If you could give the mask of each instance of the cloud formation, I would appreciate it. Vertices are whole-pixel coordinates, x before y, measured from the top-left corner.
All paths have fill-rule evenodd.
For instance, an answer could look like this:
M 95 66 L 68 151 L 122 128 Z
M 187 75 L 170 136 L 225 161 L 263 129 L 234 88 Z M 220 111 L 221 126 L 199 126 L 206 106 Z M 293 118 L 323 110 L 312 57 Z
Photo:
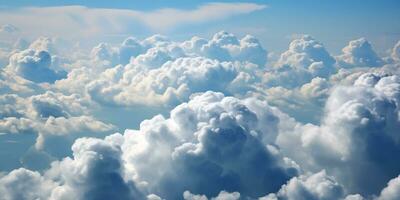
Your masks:
M 327 199 L 341 200 L 398 199 L 400 166 L 395 157 L 400 153 L 399 121 L 400 85 L 397 45 L 392 49 L 390 57 L 381 58 L 374 52 L 370 43 L 363 39 L 351 42 L 339 56 L 332 56 L 320 42 L 307 35 L 294 39 L 276 62 L 270 63 L 266 50 L 256 38 L 248 34 L 241 38 L 221 30 L 209 39 L 194 37 L 185 41 L 174 41 L 160 34 L 143 39 L 129 37 L 120 43 L 100 43 L 86 52 L 78 45 L 71 47 L 56 38 L 41 37 L 29 43 L 21 39 L 15 45 L 4 48 L 10 57 L 8 66 L 0 69 L 0 136 L 1 146 L 34 145 L 20 160 L 32 159 L 54 161 L 35 172 L 31 166 L 0 173 L 0 192 L 7 199 L 94 199 L 105 198 L 158 200 L 163 199 Z M 33 142 L 24 145 L 19 139 L 30 134 Z M 66 71 L 62 77 L 59 71 Z M 114 134 L 110 131 L 122 131 Z
M 51 83 L 56 80 L 61 79 L 65 76 L 65 72 L 58 72 L 51 69 L 52 62 L 52 58 L 48 52 L 43 50 L 39 51 L 31 49 L 27 49 L 17 53 L 13 54 L 10 58 L 9 64 L 6 69 L 7 70 L 16 74 L 28 80 L 39 83 L 43 82 L 47 82 Z
M 119 47 L 115 49 L 106 44 L 101 44 L 92 49 L 92 59 L 105 63 L 109 67 L 87 86 L 87 90 L 92 99 L 100 103 L 120 105 L 158 105 L 163 104 L 174 105 L 187 100 L 191 93 L 202 92 L 210 90 L 223 92 L 227 94 L 234 93 L 245 93 L 252 87 L 248 84 L 257 80 L 255 74 L 258 70 L 262 69 L 266 62 L 267 53 L 256 38 L 248 35 L 239 40 L 232 34 L 223 31 L 215 34 L 211 40 L 193 38 L 180 44 L 172 42 L 163 37 L 158 35 L 139 41 L 129 38 Z M 129 64 L 110 67 L 116 64 L 123 64 L 130 60 Z
M 339 64 L 343 67 L 377 67 L 381 66 L 385 63 L 384 62 L 377 54 L 372 47 L 372 45 L 364 38 L 359 38 L 361 39 L 354 40 L 349 42 L 347 46 L 342 49 L 343 54 L 337 57 Z
M 356 80 L 353 85 L 344 87 L 337 87 L 328 98 L 325 109 L 325 115 L 320 126 L 309 124 L 302 126 L 295 125 L 294 132 L 283 134 L 277 140 L 284 153 L 287 150 L 291 157 L 303 167 L 312 169 L 322 168 L 333 174 L 349 191 L 368 195 L 379 192 L 388 181 L 399 173 L 400 166 L 395 157 L 400 150 L 398 134 L 394 131 L 400 127 L 399 112 L 399 103 L 400 79 L 395 75 L 380 75 L 372 73 L 365 73 Z M 364 174 L 369 174 L 368 179 L 374 178 L 374 182 L 367 182 Z M 307 159 L 302 156 L 308 156 L 313 159 Z
M 280 86 L 290 88 L 302 85 L 309 82 L 312 79 L 316 77 L 326 78 L 333 74 L 336 70 L 334 65 L 336 61 L 327 51 L 322 44 L 309 35 L 305 35 L 293 40 L 290 44 L 288 50 L 281 54 L 274 68 L 266 72 L 263 78 L 263 80 L 267 86 Z

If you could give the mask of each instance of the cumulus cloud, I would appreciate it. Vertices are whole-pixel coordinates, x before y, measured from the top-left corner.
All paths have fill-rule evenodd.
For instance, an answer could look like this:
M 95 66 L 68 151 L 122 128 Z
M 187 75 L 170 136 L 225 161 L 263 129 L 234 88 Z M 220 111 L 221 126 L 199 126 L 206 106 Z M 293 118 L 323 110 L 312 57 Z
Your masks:
M 239 200 L 240 198 L 240 193 L 236 192 L 234 192 L 230 193 L 225 191 L 221 191 L 216 197 L 212 197 L 211 200 Z M 183 194 L 183 198 L 186 200 L 208 200 L 208 198 L 204 195 L 197 195 L 193 194 L 188 191 L 185 191 Z
M 396 130 L 400 127 L 399 121 L 399 103 L 400 79 L 395 75 L 379 75 L 371 73 L 365 73 L 357 79 L 353 85 L 349 86 L 337 87 L 328 98 L 325 110 L 325 115 L 320 126 L 309 124 L 303 125 L 293 125 L 293 132 L 283 133 L 278 137 L 278 143 L 283 152 L 287 151 L 294 160 L 304 167 L 310 169 L 325 169 L 343 183 L 349 191 L 364 194 L 375 194 L 381 190 L 386 182 L 398 174 L 400 166 L 395 157 L 400 152 L 399 137 Z M 373 182 L 367 181 L 373 179 Z
M 325 171 L 322 171 L 308 176 L 306 175 L 292 178 L 288 183 L 282 186 L 280 190 L 276 193 L 271 193 L 264 197 L 260 198 L 260 200 L 276 200 L 280 199 L 285 200 L 308 200 L 312 199 L 325 200 L 338 200 L 343 198 L 344 194 L 344 190 L 342 186 L 335 181 L 333 177 L 327 175 Z
M 318 123 L 322 114 L 325 103 L 331 91 L 332 83 L 328 80 L 324 78 L 317 77 L 312 79 L 309 83 L 305 83 L 305 84 L 298 88 L 290 89 L 280 86 L 268 88 L 258 88 L 262 90 L 262 94 L 256 93 L 252 94 L 264 98 L 272 105 L 278 107 L 282 111 L 288 114 L 293 117 L 298 121 L 307 123 L 312 122 Z
M 107 104 L 128 105 L 158 105 L 162 104 L 173 105 L 187 100 L 191 93 L 202 92 L 209 90 L 224 92 L 226 94 L 244 94 L 252 89 L 251 83 L 258 79 L 257 72 L 261 71 L 266 62 L 266 52 L 257 39 L 248 35 L 239 40 L 232 34 L 222 31 L 215 34 L 210 41 L 196 37 L 181 43 L 172 42 L 159 35 L 153 36 L 141 41 L 130 38 L 126 39 L 120 47 L 112 47 L 106 44 L 101 44 L 92 49 L 92 59 L 105 63 L 107 69 L 101 73 L 99 77 L 91 82 L 86 89 L 94 101 Z M 123 66 L 126 61 L 130 63 Z
M 43 176 L 38 173 L 23 169 L 14 170 L 0 179 L 0 190 L 6 200 L 19 199 L 33 199 L 37 198 L 58 200 L 59 199 L 101 199 L 105 198 L 128 199 L 145 199 L 142 195 L 136 188 L 133 182 L 128 182 L 123 179 L 123 167 L 121 164 L 121 152 L 117 145 L 107 139 L 103 140 L 90 138 L 83 138 L 76 141 L 72 147 L 73 153 L 73 158 L 67 157 L 60 161 L 54 162 L 51 167 Z
M 37 172 L 32 171 L 22 168 L 11 171 L 9 174 L 8 174 L 0 178 L 0 192 L 2 195 L 2 199 L 6 200 L 25 199 L 45 199 L 49 197 L 51 192 L 51 189 L 57 185 L 53 182 L 43 177 Z
M 55 71 L 51 68 L 52 62 L 51 55 L 46 51 L 39 51 L 31 49 L 27 49 L 16 53 L 11 56 L 9 64 L 6 69 L 7 70 L 16 74 L 28 80 L 39 83 L 44 82 L 49 82 L 51 83 L 61 78 L 65 77 L 65 72 L 59 72 Z
M 190 199 L 192 195 L 185 191 L 189 189 L 194 192 L 216 197 L 213 199 L 238 199 L 241 195 L 255 197 L 261 196 L 277 190 L 284 183 L 298 172 L 297 166 L 290 159 L 282 157 L 278 149 L 273 143 L 279 121 L 275 115 L 276 110 L 269 108 L 266 103 L 252 98 L 241 100 L 231 97 L 225 97 L 220 93 L 207 92 L 196 96 L 187 103 L 182 104 L 171 111 L 170 118 L 165 118 L 159 115 L 149 120 L 143 121 L 139 130 L 127 130 L 124 135 L 116 134 L 109 136 L 104 139 L 84 138 L 78 139 L 72 147 L 73 158 L 67 157 L 60 161 L 53 162 L 51 167 L 42 177 L 37 174 L 32 178 L 51 183 L 47 185 L 42 195 L 49 195 L 49 199 L 96 199 L 100 196 L 104 197 L 117 195 L 120 199 L 143 198 L 143 193 L 150 198 L 158 198 L 175 199 L 184 197 Z M 223 190 L 239 192 L 219 192 Z M 44 186 L 41 182 L 38 187 Z
M 37 148 L 41 149 L 45 147 L 45 141 L 50 138 L 57 136 L 67 136 L 72 133 L 93 132 L 105 132 L 114 129 L 113 125 L 102 122 L 91 116 L 87 108 L 89 106 L 89 102 L 78 95 L 73 95 L 67 96 L 60 93 L 46 92 L 47 93 L 32 96 L 28 98 L 23 98 L 17 95 L 11 94 L 0 95 L 0 101 L 2 105 L 2 109 L 0 109 L 0 132 L 5 133 L 17 134 L 28 133 L 34 133 L 38 134 L 36 145 Z
M 101 74 L 100 78 L 90 83 L 87 87 L 88 92 L 93 99 L 101 103 L 123 105 L 159 105 L 166 104 L 173 105 L 187 100 L 191 93 L 198 92 L 203 92 L 209 90 L 228 92 L 231 83 L 238 75 L 238 65 L 228 62 L 221 62 L 201 57 L 189 58 L 179 58 L 174 61 L 167 62 L 163 64 L 159 68 L 151 69 L 144 68 L 133 64 L 125 66 L 119 65 L 113 68 L 108 69 Z M 151 60 L 153 66 L 159 59 L 151 54 L 151 57 L 157 60 Z M 148 61 L 141 65 L 150 64 Z
M 282 53 L 274 68 L 266 72 L 263 78 L 263 80 L 267 86 L 280 86 L 290 88 L 300 86 L 311 81 L 311 79 L 316 77 L 327 78 L 336 71 L 334 64 L 335 64 L 335 60 L 326 50 L 322 44 L 310 36 L 308 35 L 304 35 L 294 40 L 290 43 L 288 50 Z
M 392 200 L 399 199 L 400 197 L 400 176 L 399 176 L 395 178 L 394 178 L 388 182 L 387 187 L 386 187 L 381 191 L 380 196 L 376 199 L 381 200 Z
M 267 59 L 267 51 L 263 48 L 258 39 L 253 36 L 247 35 L 240 40 L 234 35 L 225 31 L 220 31 L 215 34 L 210 41 L 198 37 L 194 37 L 190 40 L 183 42 L 182 46 L 187 53 L 188 54 L 195 54 L 213 59 L 217 59 L 221 61 L 233 61 L 231 60 L 246 62 L 250 62 L 256 64 L 260 67 L 264 67 L 266 63 Z
M 189 187 L 192 192 L 215 197 L 221 190 L 238 191 L 243 195 L 257 197 L 279 188 L 288 179 L 297 173 L 296 167 L 287 160 L 281 157 L 277 148 L 273 146 L 278 120 L 272 108 L 268 109 L 267 103 L 249 99 L 243 101 L 230 97 L 225 97 L 220 93 L 208 92 L 195 97 L 187 103 L 181 104 L 171 111 L 171 118 L 166 119 L 160 115 L 141 123 L 140 130 L 127 131 L 124 135 L 125 141 L 122 146 L 124 153 L 124 159 L 127 164 L 127 169 L 136 176 L 136 180 L 151 191 L 158 191 L 156 194 L 163 198 L 170 199 L 180 198 L 183 192 Z M 265 146 L 262 141 L 270 145 Z M 154 166 L 151 170 L 147 166 Z M 151 148 L 156 145 L 157 149 Z
M 59 185 L 53 189 L 50 199 L 97 199 L 102 198 L 131 199 L 143 199 L 142 194 L 138 192 L 135 186 L 132 182 L 126 182 L 123 178 L 123 167 L 121 164 L 121 152 L 117 145 L 107 139 L 104 141 L 99 139 L 87 138 L 83 138 L 76 141 L 72 147 L 73 153 L 73 158 L 68 157 L 59 162 L 52 163 L 52 167 L 47 173 L 48 176 L 59 181 L 60 185 Z
M 359 38 L 361 39 L 354 40 L 349 42 L 347 46 L 342 49 L 343 54 L 337 57 L 340 66 L 349 68 L 350 67 L 376 67 L 381 66 L 385 63 L 384 62 L 377 54 L 374 50 L 371 44 L 364 38 Z
M 100 197 L 117 197 L 121 199 L 255 199 L 341 199 L 352 200 L 397 198 L 400 166 L 395 157 L 400 153 L 399 118 L 400 90 L 399 67 L 395 46 L 389 64 L 379 63 L 379 56 L 374 59 L 378 66 L 372 65 L 373 50 L 368 42 L 352 42 L 336 60 L 328 53 L 321 43 L 309 36 L 302 36 L 292 41 L 289 47 L 271 68 L 267 62 L 267 52 L 256 38 L 249 35 L 240 38 L 222 30 L 209 39 L 197 37 L 181 42 L 173 41 L 162 35 L 156 35 L 143 39 L 129 37 L 121 43 L 99 43 L 87 54 L 68 55 L 69 66 L 56 67 L 65 59 L 54 38 L 41 37 L 29 45 L 21 40 L 14 49 L 8 66 L 0 71 L 0 134 L 17 135 L 35 133 L 35 150 L 45 151 L 59 160 L 40 173 L 24 168 L 0 174 L 0 193 L 5 194 L 5 199 L 96 199 Z M 73 143 L 71 156 L 64 148 L 81 136 L 104 136 L 117 128 L 106 120 L 114 122 L 124 121 L 131 127 L 122 134 L 116 133 L 103 139 L 81 138 Z M 164 114 L 143 121 L 136 129 L 130 117 L 140 122 L 147 110 L 160 106 Z M 69 72 L 65 76 L 59 76 L 60 68 Z M 127 115 L 123 109 L 132 109 L 132 116 Z

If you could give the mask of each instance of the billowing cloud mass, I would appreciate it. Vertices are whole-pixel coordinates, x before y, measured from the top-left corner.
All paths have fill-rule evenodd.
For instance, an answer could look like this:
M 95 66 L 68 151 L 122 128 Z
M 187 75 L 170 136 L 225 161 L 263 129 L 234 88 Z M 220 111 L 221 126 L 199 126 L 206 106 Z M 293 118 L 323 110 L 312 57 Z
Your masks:
M 349 42 L 347 46 L 342 49 L 343 54 L 339 56 L 338 57 L 339 64 L 344 67 L 377 67 L 382 66 L 383 62 L 384 62 L 377 54 L 372 47 L 372 45 L 364 38 L 359 38 L 361 39 L 354 40 Z
M 50 179 L 57 186 L 50 189 L 50 199 L 83 199 L 118 195 L 123 199 L 128 199 L 141 194 L 136 187 L 151 194 L 155 193 L 164 199 L 180 199 L 188 188 L 197 193 L 215 196 L 219 199 L 227 198 L 231 195 L 220 193 L 221 190 L 238 191 L 244 196 L 257 197 L 275 191 L 291 177 L 297 175 L 298 171 L 296 164 L 280 154 L 273 142 L 276 136 L 279 120 L 273 112 L 278 112 L 271 108 L 264 102 L 254 99 L 241 100 L 230 97 L 225 97 L 220 93 L 207 92 L 201 95 L 195 96 L 187 103 L 181 104 L 171 111 L 171 118 L 166 119 L 160 115 L 141 123 L 140 130 L 127 130 L 124 135 L 116 134 L 109 136 L 105 140 L 86 138 L 78 139 L 72 147 L 74 158 L 66 158 L 61 161 L 52 163 L 51 167 L 45 174 L 45 180 Z M 33 176 L 41 181 L 43 178 Z M 230 194 L 234 197 L 239 194 Z
M 296 175 L 297 169 L 287 158 L 283 158 L 272 142 L 276 136 L 277 125 L 279 121 L 272 110 L 266 103 L 253 99 L 248 99 L 243 101 L 230 97 L 225 97 L 220 93 L 209 92 L 195 97 L 187 103 L 181 104 L 171 111 L 171 118 L 166 119 L 161 116 L 157 116 L 150 120 L 142 122 L 140 130 L 124 132 L 125 141 L 121 148 L 127 153 L 123 156 L 128 164 L 127 168 L 137 177 L 137 181 L 164 198 L 171 199 L 180 198 L 183 192 L 189 188 L 195 193 L 216 196 L 220 190 L 238 191 L 247 196 L 256 197 L 276 189 L 292 176 Z M 258 123 L 265 119 L 270 119 L 268 123 Z M 149 164 L 155 168 L 148 169 Z M 159 149 L 152 149 L 157 145 Z
M 288 50 L 282 53 L 275 67 L 265 73 L 263 82 L 269 86 L 279 86 L 291 88 L 307 83 L 315 77 L 327 78 L 336 71 L 334 64 L 335 64 L 335 59 L 327 52 L 322 43 L 319 42 L 309 35 L 304 35 L 294 40 L 290 43 Z
M 51 55 L 47 51 L 41 50 L 40 51 L 31 49 L 29 49 L 13 54 L 10 58 L 10 63 L 5 69 L 16 74 L 28 80 L 39 83 L 44 82 L 49 82 L 51 83 L 61 78 L 65 77 L 65 72 L 58 72 L 51 69 L 52 61 Z M 37 48 L 43 48 L 42 46 Z
M 111 125 L 100 121 L 89 115 L 85 104 L 89 103 L 77 95 L 65 96 L 59 93 L 47 92 L 46 93 L 32 96 L 26 99 L 16 95 L 11 94 L 7 94 L 0 96 L 0 100 L 2 107 L 0 110 L 0 132 L 4 133 L 19 134 L 30 134 L 34 133 L 38 134 L 36 145 L 37 148 L 44 148 L 44 144 L 47 139 L 56 136 L 64 136 L 72 133 L 89 132 L 100 132 L 109 131 L 115 128 Z
M 260 198 L 260 200 L 275 200 L 279 199 L 292 200 L 304 200 L 309 199 L 328 200 L 339 199 L 343 198 L 343 194 L 344 192 L 342 186 L 335 181 L 333 177 L 327 176 L 325 170 L 320 172 L 307 176 L 294 177 L 286 184 L 282 186 L 282 187 L 276 194 L 272 193 L 264 197 Z
M 397 158 L 400 153 L 400 82 L 399 43 L 384 57 L 380 58 L 366 38 L 352 41 L 343 50 L 342 55 L 331 55 L 319 41 L 306 34 L 294 39 L 276 61 L 268 60 L 268 51 L 255 36 L 245 35 L 240 38 L 231 33 L 220 31 L 207 39 L 196 36 L 182 41 L 174 41 L 163 35 L 155 35 L 145 38 L 128 37 L 120 43 L 101 42 L 86 49 L 54 37 L 40 37 L 33 40 L 17 39 L 1 48 L 7 61 L 0 69 L 0 143 L 2 156 L 15 167 L 4 169 L 0 166 L 0 200 L 35 199 L 67 200 L 78 199 L 143 199 L 230 200 L 249 199 L 272 200 L 392 200 L 400 198 L 400 164 Z M 208 4 L 190 13 L 191 18 L 183 20 L 202 20 L 202 9 L 215 9 L 219 13 L 226 4 Z M 167 16 L 180 10 L 161 10 L 152 14 Z M 37 169 L 24 161 L 31 159 L 35 162 L 47 162 Z M 260 9 L 251 4 L 240 4 L 250 11 Z M 20 148 L 14 156 L 6 154 Z M 226 15 L 218 13 L 214 17 L 219 18 Z M 235 10 L 245 8 L 228 7 Z
M 303 126 L 295 125 L 295 131 L 280 135 L 279 143 L 285 153 L 286 149 L 292 158 L 297 157 L 296 161 L 305 167 L 310 169 L 323 168 L 336 177 L 350 191 L 366 194 L 373 194 L 381 190 L 386 182 L 399 174 L 400 165 L 396 160 L 396 155 L 400 152 L 399 137 L 396 130 L 400 128 L 399 112 L 400 80 L 397 75 L 380 75 L 372 73 L 365 73 L 356 80 L 353 85 L 344 87 L 337 87 L 328 98 L 325 110 L 325 115 L 319 127 L 310 123 Z M 367 179 L 373 179 L 373 182 L 368 182 Z M 306 160 L 303 155 L 310 158 Z
M 121 46 L 115 49 L 106 44 L 100 44 L 91 51 L 93 59 L 105 63 L 105 66 L 112 66 L 100 74 L 99 78 L 88 83 L 87 90 L 92 99 L 103 104 L 130 105 L 156 105 L 161 104 L 174 105 L 187 100 L 192 93 L 203 92 L 210 90 L 223 92 L 227 94 L 236 93 L 246 93 L 251 87 L 250 83 L 257 79 L 255 72 L 265 66 L 267 54 L 256 38 L 248 35 L 239 40 L 232 34 L 223 31 L 214 35 L 210 41 L 195 37 L 180 44 L 172 42 L 161 36 L 156 35 L 140 42 L 132 38 L 126 39 Z

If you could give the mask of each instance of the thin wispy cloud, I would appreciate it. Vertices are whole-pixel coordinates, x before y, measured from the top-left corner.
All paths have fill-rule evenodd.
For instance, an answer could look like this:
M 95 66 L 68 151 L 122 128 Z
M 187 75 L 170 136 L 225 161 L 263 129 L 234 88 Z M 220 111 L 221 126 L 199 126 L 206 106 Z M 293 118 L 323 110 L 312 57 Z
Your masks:
M 91 36 L 95 34 L 112 34 L 125 33 L 131 29 L 135 29 L 135 25 L 140 28 L 142 26 L 152 31 L 167 31 L 182 25 L 191 24 L 191 25 L 200 23 L 213 22 L 231 17 L 237 15 L 246 14 L 264 9 L 268 6 L 262 4 L 248 3 L 208 3 L 199 6 L 193 9 L 186 9 L 164 8 L 151 11 L 147 11 L 120 9 L 91 8 L 83 6 L 34 7 L 24 7 L 0 12 L 0 24 L 10 24 L 6 27 L 16 26 L 23 31 L 38 35 L 77 36 Z

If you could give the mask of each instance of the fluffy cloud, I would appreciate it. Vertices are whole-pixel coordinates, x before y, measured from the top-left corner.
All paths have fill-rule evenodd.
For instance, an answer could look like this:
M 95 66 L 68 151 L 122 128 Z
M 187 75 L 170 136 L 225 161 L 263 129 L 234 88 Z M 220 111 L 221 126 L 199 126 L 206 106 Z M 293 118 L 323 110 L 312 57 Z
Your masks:
M 322 171 L 308 176 L 304 175 L 299 177 L 295 177 L 290 180 L 287 184 L 283 185 L 281 189 L 275 194 L 273 193 L 259 199 L 261 200 L 308 200 L 312 199 L 325 200 L 338 200 L 343 198 L 344 194 L 344 190 L 342 186 L 335 181 L 333 177 L 328 176 L 325 171 Z
M 354 40 L 349 42 L 347 46 L 342 49 L 343 54 L 337 57 L 340 66 L 349 68 L 350 67 L 376 67 L 381 66 L 385 63 L 384 62 L 376 53 L 373 49 L 371 44 L 364 38 L 359 38 L 361 39 Z
M 76 141 L 72 147 L 73 153 L 73 158 L 67 157 L 60 161 L 54 162 L 51 167 L 43 176 L 38 173 L 23 169 L 14 170 L 0 179 L 0 190 L 6 200 L 19 199 L 35 199 L 37 198 L 58 200 L 63 199 L 67 200 L 72 199 L 101 199 L 105 198 L 128 199 L 145 199 L 142 195 L 136 188 L 133 182 L 128 182 L 123 179 L 123 167 L 121 164 L 121 152 L 118 146 L 107 139 L 103 140 L 90 138 L 83 138 Z
M 222 92 L 226 94 L 244 94 L 253 87 L 249 84 L 258 80 L 257 74 L 266 63 L 266 52 L 255 37 L 247 35 L 239 41 L 233 34 L 222 31 L 215 34 L 210 41 L 195 37 L 190 40 L 179 43 L 172 42 L 158 34 L 141 41 L 130 38 L 126 39 L 120 47 L 112 47 L 106 44 L 101 44 L 92 49 L 92 58 L 103 63 L 108 68 L 104 71 L 94 80 L 88 85 L 87 90 L 92 99 L 103 104 L 132 105 L 158 105 L 162 104 L 173 105 L 187 100 L 191 93 L 202 92 L 210 90 Z M 68 75 L 68 79 L 74 77 Z M 124 66 L 126 62 L 130 63 Z
M 290 177 L 296 174 L 297 168 L 287 160 L 281 157 L 278 150 L 273 144 L 279 120 L 275 115 L 273 110 L 264 102 L 253 99 L 248 99 L 243 101 L 230 97 L 225 97 L 220 93 L 208 92 L 194 98 L 187 103 L 181 104 L 171 111 L 171 118 L 166 119 L 161 116 L 157 116 L 150 120 L 142 122 L 139 130 L 128 131 L 124 134 L 125 140 L 122 146 L 124 153 L 124 159 L 127 164 L 126 168 L 136 177 L 136 181 L 158 195 L 163 198 L 172 199 L 180 198 L 183 192 L 188 188 L 193 192 L 215 197 L 220 190 L 237 191 L 246 196 L 257 197 L 277 189 Z M 262 142 L 269 143 L 266 147 Z M 157 149 L 151 148 L 157 145 Z M 150 170 L 147 166 L 153 166 Z
M 28 80 L 39 83 L 44 82 L 49 82 L 51 83 L 61 78 L 65 77 L 65 72 L 59 72 L 55 71 L 51 68 L 52 60 L 50 54 L 46 51 L 37 51 L 32 49 L 28 49 L 14 54 L 10 57 L 10 62 L 6 70 L 13 72 L 18 75 Z
M 140 192 L 138 192 L 135 186 L 132 182 L 126 182 L 123 178 L 123 167 L 121 163 L 121 152 L 118 146 L 114 144 L 106 138 L 104 141 L 99 139 L 87 138 L 83 138 L 76 141 L 72 147 L 74 157 L 72 159 L 68 157 L 59 162 L 52 163 L 52 167 L 47 173 L 48 176 L 59 181 L 60 185 L 53 189 L 50 199 L 97 199 L 101 198 L 132 199 L 143 199 Z
M 110 124 L 104 123 L 89 115 L 87 108 L 89 106 L 89 102 L 78 95 L 74 95 L 66 96 L 60 93 L 46 92 L 46 93 L 32 96 L 28 98 L 23 98 L 13 94 L 9 95 L 8 94 L 0 96 L 0 101 L 2 105 L 2 109 L 0 109 L 0 132 L 5 133 L 19 134 L 22 133 L 34 133 L 39 134 L 36 143 L 36 147 L 40 149 L 44 147 L 45 140 L 55 136 L 67 136 L 72 133 L 93 132 L 106 132 L 115 128 Z
M 198 92 L 203 92 L 209 90 L 219 91 L 229 93 L 229 88 L 233 88 L 236 86 L 231 84 L 238 76 L 240 68 L 240 63 L 220 62 L 201 57 L 188 58 L 179 58 L 174 61 L 164 63 L 161 67 L 153 69 L 148 69 L 134 64 L 125 66 L 119 65 L 113 68 L 108 69 L 101 74 L 100 78 L 90 83 L 87 88 L 89 95 L 96 101 L 108 104 L 133 105 L 141 105 L 145 104 L 149 105 L 159 105 L 166 104 L 173 105 L 187 100 L 191 93 Z M 153 65 L 158 61 L 158 57 L 153 57 L 154 53 L 150 55 L 155 59 L 151 59 Z M 147 60 L 143 65 L 149 64 Z M 135 59 L 135 63 L 140 62 Z
M 239 200 L 240 198 L 240 193 L 236 192 L 230 193 L 225 191 L 221 191 L 218 195 L 218 196 L 211 198 L 211 200 Z M 208 198 L 204 195 L 197 195 L 193 194 L 188 191 L 185 191 L 183 194 L 183 198 L 186 200 L 208 200 Z
M 394 178 L 388 182 L 387 187 L 386 187 L 381 191 L 380 196 L 376 199 L 381 200 L 392 200 L 399 199 L 400 197 L 400 176 L 399 176 L 395 178 Z
M 294 160 L 307 169 L 325 169 L 343 183 L 349 191 L 364 194 L 375 194 L 383 188 L 385 183 L 399 173 L 400 166 L 395 157 L 400 151 L 399 136 L 396 130 L 400 128 L 399 112 L 400 80 L 397 75 L 379 75 L 371 73 L 366 73 L 359 77 L 352 86 L 337 87 L 328 98 L 326 106 L 326 113 L 320 126 L 309 124 L 303 126 L 299 125 L 293 125 L 294 131 L 281 134 L 278 138 L 278 143 L 283 152 L 287 152 Z M 371 179 L 375 181 L 366 181 Z
M 293 40 L 290 44 L 288 50 L 282 53 L 274 68 L 266 72 L 263 78 L 263 80 L 267 86 L 279 86 L 291 88 L 302 85 L 305 83 L 310 82 L 312 78 L 316 77 L 327 78 L 336 71 L 334 64 L 335 64 L 335 60 L 326 50 L 321 43 L 310 36 L 305 35 Z
M 25 199 L 46 199 L 51 195 L 51 190 L 56 184 L 50 180 L 47 179 L 41 176 L 38 172 L 34 172 L 23 168 L 19 168 L 21 169 L 17 169 L 2 177 L 0 177 L 0 192 L 2 195 L 2 199 L 6 200 Z
M 365 198 L 397 199 L 400 166 L 395 156 L 400 153 L 399 119 L 400 87 L 397 43 L 386 66 L 368 67 L 373 50 L 367 42 L 352 42 L 336 60 L 326 51 L 322 44 L 309 36 L 303 36 L 294 40 L 272 68 L 266 66 L 267 52 L 256 38 L 248 35 L 241 38 L 222 30 L 209 39 L 196 37 L 182 42 L 172 41 L 158 34 L 142 40 L 129 37 L 120 44 L 101 43 L 92 49 L 90 55 L 80 52 L 68 56 L 67 61 L 73 61 L 66 66 L 56 39 L 41 37 L 29 45 L 22 41 L 14 49 L 8 66 L 0 71 L 0 134 L 23 136 L 29 133 L 37 135 L 34 150 L 53 157 L 49 160 L 65 157 L 39 173 L 24 168 L 0 175 L 0 193 L 5 194 L 5 199 L 31 198 L 52 199 L 86 199 L 119 195 L 119 199 L 241 199 L 262 197 L 266 199 L 334 199 L 361 200 Z M 106 120 L 131 128 L 123 134 L 116 133 L 103 139 L 83 138 L 76 140 L 69 155 L 70 143 L 78 137 L 87 136 L 102 137 L 116 128 Z M 135 121 L 141 121 L 149 110 L 160 107 L 165 116 L 157 115 L 135 127 Z M 57 76 L 60 68 L 69 72 L 66 77 Z M 344 61 L 351 67 L 344 68 Z M 36 186 L 28 188 L 28 184 Z
M 42 176 L 32 172 L 36 176 L 29 179 L 40 180 L 38 187 L 45 187 L 43 195 L 49 195 L 49 199 L 83 199 L 118 195 L 119 199 L 143 198 L 142 193 L 149 194 L 149 198 L 157 198 L 156 193 L 160 198 L 173 199 L 194 196 L 185 191 L 189 188 L 192 192 L 213 196 L 217 199 L 238 199 L 240 195 L 256 197 L 275 191 L 291 177 L 296 175 L 298 171 L 297 166 L 289 159 L 281 156 L 277 147 L 273 144 L 279 121 L 273 108 L 269 108 L 266 103 L 255 99 L 240 100 L 232 97 L 225 97 L 220 93 L 209 92 L 196 96 L 187 103 L 181 104 L 171 111 L 170 118 L 165 119 L 161 116 L 156 116 L 149 120 L 143 121 L 139 130 L 127 130 L 124 135 L 116 134 L 107 137 L 103 140 L 91 138 L 82 138 L 77 140 L 72 147 L 73 158 L 68 157 L 53 163 L 50 169 Z M 228 193 L 221 190 L 241 192 Z M 31 195 L 38 195 L 37 191 Z M 18 182 L 18 186 L 24 183 Z M 48 182 L 52 184 L 43 185 Z
M 328 98 L 331 88 L 332 84 L 326 79 L 317 77 L 310 80 L 312 81 L 303 85 L 299 88 L 292 89 L 288 89 L 280 86 L 271 88 L 261 89 L 265 94 L 261 95 L 261 97 L 265 98 L 272 105 L 277 107 L 284 112 L 295 118 L 297 120 L 301 122 L 319 122 L 321 114 L 322 114 L 326 99 Z M 253 93 L 253 95 L 260 96 L 258 93 Z
M 187 53 L 188 54 L 195 54 L 213 59 L 217 59 L 221 61 L 235 61 L 250 62 L 256 64 L 260 67 L 264 67 L 266 63 L 267 59 L 267 51 L 263 48 L 258 39 L 250 35 L 247 35 L 240 40 L 232 34 L 224 31 L 220 31 L 214 35 L 212 39 L 208 41 L 205 39 L 197 37 L 194 37 L 190 40 L 183 42 L 182 46 Z

